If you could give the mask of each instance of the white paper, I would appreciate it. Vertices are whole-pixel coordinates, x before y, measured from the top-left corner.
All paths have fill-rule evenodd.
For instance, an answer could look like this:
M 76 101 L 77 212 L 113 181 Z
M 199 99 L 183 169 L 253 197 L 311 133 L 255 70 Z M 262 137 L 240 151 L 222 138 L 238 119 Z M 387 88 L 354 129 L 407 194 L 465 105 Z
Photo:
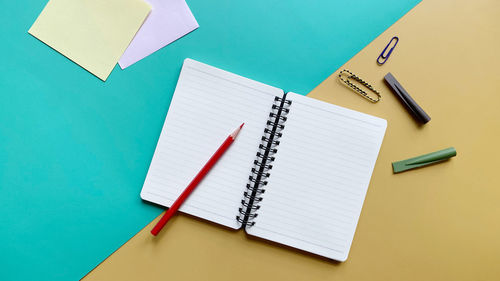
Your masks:
M 290 92 L 286 97 L 292 102 L 275 158 L 268 182 L 254 226 L 246 228 L 247 233 L 343 262 L 347 258 L 372 173 L 387 126 L 385 120 L 302 96 Z
M 197 216 L 235 229 L 239 227 L 236 219 L 243 195 L 268 115 L 276 95 L 282 95 L 284 91 L 209 66 L 192 60 L 187 59 L 184 63 L 176 89 L 141 194 L 142 199 L 169 207 L 233 130 L 243 122 L 245 123 L 236 140 L 180 208 L 182 212 Z
M 152 6 L 152 10 L 128 47 L 119 60 L 119 66 L 123 69 L 146 57 L 190 32 L 194 30 L 199 26 L 197 22 L 186 3 L 185 0 L 144 0 Z

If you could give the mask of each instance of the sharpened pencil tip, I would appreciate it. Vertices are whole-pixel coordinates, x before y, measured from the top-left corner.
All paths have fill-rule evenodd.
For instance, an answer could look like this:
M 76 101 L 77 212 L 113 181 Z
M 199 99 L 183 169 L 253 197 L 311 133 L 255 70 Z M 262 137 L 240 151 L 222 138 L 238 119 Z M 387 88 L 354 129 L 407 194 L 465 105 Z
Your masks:
M 245 123 L 242 123 L 240 126 L 240 130 L 244 125 Z
M 242 128 L 244 124 L 243 122 L 230 136 L 234 139 L 235 139 L 239 132 Z

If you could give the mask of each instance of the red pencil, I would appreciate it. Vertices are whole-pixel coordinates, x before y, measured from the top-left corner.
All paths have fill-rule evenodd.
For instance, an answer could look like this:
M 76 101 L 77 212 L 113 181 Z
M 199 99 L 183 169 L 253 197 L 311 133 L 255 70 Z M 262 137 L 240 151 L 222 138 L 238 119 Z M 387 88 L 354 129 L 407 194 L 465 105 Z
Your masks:
M 182 204 L 189 196 L 196 187 L 215 164 L 234 141 L 239 132 L 245 123 L 243 123 L 231 134 L 229 135 L 223 143 L 208 161 L 177 199 L 162 217 L 155 226 L 151 232 L 155 237 L 159 233 L 164 226 L 176 212 Z

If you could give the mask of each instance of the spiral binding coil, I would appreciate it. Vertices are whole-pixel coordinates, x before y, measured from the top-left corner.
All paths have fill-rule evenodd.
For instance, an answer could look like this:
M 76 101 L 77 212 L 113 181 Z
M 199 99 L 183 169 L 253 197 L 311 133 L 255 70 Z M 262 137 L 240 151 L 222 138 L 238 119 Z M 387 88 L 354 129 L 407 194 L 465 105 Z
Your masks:
M 259 149 L 256 154 L 256 158 L 253 162 L 254 166 L 251 170 L 251 174 L 241 201 L 241 206 L 239 209 L 239 215 L 236 216 L 237 221 L 244 226 L 252 226 L 256 223 L 252 220 L 258 216 L 257 211 L 260 207 L 259 203 L 263 200 L 262 195 L 265 191 L 265 187 L 272 168 L 272 163 L 275 159 L 274 155 L 278 152 L 277 148 L 280 143 L 279 139 L 281 138 L 283 129 L 285 128 L 286 116 L 289 112 L 289 108 L 292 102 L 286 99 L 286 93 L 283 98 L 275 97 L 264 132 L 259 145 Z

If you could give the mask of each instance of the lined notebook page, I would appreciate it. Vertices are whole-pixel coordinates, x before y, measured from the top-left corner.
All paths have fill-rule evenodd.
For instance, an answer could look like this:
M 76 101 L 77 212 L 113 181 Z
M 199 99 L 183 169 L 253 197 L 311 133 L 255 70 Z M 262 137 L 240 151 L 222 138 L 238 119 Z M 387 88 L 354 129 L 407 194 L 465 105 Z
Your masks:
M 166 206 L 170 206 L 232 131 L 245 121 L 245 125 L 235 141 L 179 210 L 183 212 L 233 228 L 238 228 L 236 217 L 257 149 L 275 96 L 283 96 L 283 91 L 186 58 L 184 64 L 141 194 L 142 199 Z
M 254 226 L 247 228 L 247 233 L 340 261 L 346 261 L 375 163 L 386 128 L 385 120 L 336 106 L 295 94 L 289 93 L 286 98 L 293 101 L 291 106 L 269 180 Z

